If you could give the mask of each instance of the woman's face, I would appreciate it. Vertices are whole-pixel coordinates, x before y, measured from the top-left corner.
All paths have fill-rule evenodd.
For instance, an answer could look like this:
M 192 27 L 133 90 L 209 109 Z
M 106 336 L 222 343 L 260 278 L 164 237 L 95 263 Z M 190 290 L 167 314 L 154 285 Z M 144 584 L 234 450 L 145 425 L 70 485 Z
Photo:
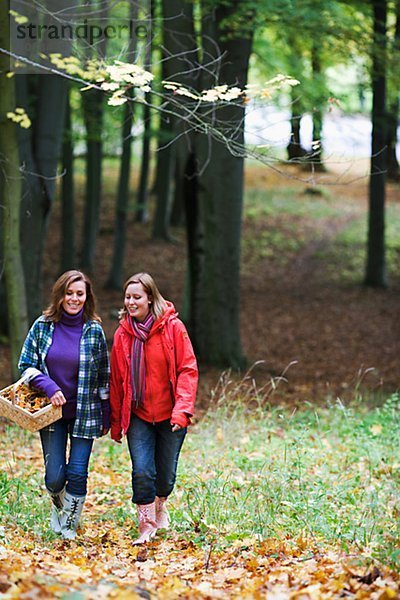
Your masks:
M 87 295 L 86 290 L 86 285 L 84 281 L 77 281 L 68 285 L 63 299 L 62 306 L 65 312 L 71 315 L 76 315 L 83 307 L 85 303 Z
M 150 309 L 151 298 L 149 297 L 141 283 L 132 283 L 127 286 L 125 293 L 124 304 L 130 316 L 135 318 L 137 321 L 142 322 L 149 313 Z

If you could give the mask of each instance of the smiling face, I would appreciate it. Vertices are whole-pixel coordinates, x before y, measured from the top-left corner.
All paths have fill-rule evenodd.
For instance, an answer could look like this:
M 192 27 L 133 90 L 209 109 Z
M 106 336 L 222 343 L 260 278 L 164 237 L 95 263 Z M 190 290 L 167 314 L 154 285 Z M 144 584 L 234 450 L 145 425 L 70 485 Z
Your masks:
M 87 295 L 86 289 L 86 285 L 84 281 L 77 281 L 69 284 L 67 287 L 62 303 L 62 307 L 66 313 L 72 315 L 76 315 L 83 307 L 85 303 Z
M 135 318 L 138 322 L 143 322 L 150 311 L 151 297 L 147 293 L 141 283 L 130 283 L 127 287 L 125 292 L 124 305 L 130 316 Z

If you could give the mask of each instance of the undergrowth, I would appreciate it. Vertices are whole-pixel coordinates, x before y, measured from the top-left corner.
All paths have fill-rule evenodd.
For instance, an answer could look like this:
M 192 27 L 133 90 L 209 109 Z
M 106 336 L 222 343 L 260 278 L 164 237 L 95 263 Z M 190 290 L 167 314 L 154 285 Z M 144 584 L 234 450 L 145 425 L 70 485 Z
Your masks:
M 400 530 L 399 517 L 400 465 L 398 453 L 400 426 L 399 396 L 395 393 L 380 406 L 371 409 L 363 405 L 361 397 L 346 407 L 340 400 L 317 408 L 305 402 L 303 408 L 295 410 L 270 406 L 266 398 L 271 390 L 263 395 L 249 383 L 248 388 L 252 391 L 243 403 L 244 385 L 227 382 L 215 408 L 208 413 L 193 435 L 188 437 L 181 473 L 180 495 L 185 501 L 187 518 L 194 526 L 198 539 L 215 538 L 214 542 L 223 545 L 235 539 L 280 537 L 297 544 L 306 544 L 316 552 L 331 544 L 341 546 L 346 552 L 357 552 L 365 562 L 376 560 L 394 567 L 400 566 Z
M 398 452 L 400 425 L 399 395 L 392 395 L 382 405 L 372 408 L 364 405 L 361 398 L 347 405 L 339 400 L 315 407 L 304 401 L 304 407 L 296 409 L 273 407 L 269 401 L 279 382 L 279 378 L 261 390 L 257 389 L 249 375 L 237 384 L 225 374 L 214 392 L 209 411 L 192 429 L 185 442 L 179 465 L 177 486 L 169 502 L 174 528 L 196 544 L 223 549 L 233 544 L 256 544 L 259 539 L 275 538 L 314 552 L 322 552 L 331 546 L 359 556 L 362 563 L 378 562 L 396 569 L 400 566 L 399 486 L 400 482 L 400 462 Z M 49 504 L 42 481 L 41 463 L 29 460 L 30 448 L 35 448 L 38 459 L 38 438 L 7 425 L 1 439 L 0 514 L 1 521 L 0 536 L 9 540 L 15 527 L 32 530 L 50 543 L 55 537 L 48 529 Z M 105 438 L 96 444 L 89 479 L 93 502 L 102 508 L 102 513 L 88 510 L 86 520 L 104 521 L 125 528 L 127 535 L 135 535 L 130 498 L 130 464 L 125 442 L 121 447 Z M 17 456 L 10 454 L 11 447 L 18 447 Z M 27 458 L 23 459 L 21 448 L 26 448 Z M 131 523 L 132 534 L 126 524 Z

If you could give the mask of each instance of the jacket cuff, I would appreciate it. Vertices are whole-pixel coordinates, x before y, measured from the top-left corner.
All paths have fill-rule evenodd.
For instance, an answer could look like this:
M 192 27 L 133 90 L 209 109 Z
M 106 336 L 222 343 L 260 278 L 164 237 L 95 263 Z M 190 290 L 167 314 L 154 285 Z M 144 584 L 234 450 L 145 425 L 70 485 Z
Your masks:
M 189 417 L 184 413 L 173 413 L 170 420 L 171 423 L 180 425 L 182 427 L 187 427 L 191 422 Z
M 111 439 L 118 442 L 121 441 L 122 437 L 122 435 L 121 428 L 112 425 L 110 435 L 111 435 Z
M 108 400 L 109 398 L 109 388 L 107 387 L 100 387 L 98 391 L 100 399 L 103 401 L 104 400 Z

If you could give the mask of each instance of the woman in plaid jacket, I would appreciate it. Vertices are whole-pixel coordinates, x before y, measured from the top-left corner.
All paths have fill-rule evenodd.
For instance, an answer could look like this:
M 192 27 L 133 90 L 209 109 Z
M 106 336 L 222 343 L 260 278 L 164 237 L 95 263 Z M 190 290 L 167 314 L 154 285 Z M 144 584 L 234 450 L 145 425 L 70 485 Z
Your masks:
M 22 376 L 29 382 L 48 396 L 54 406 L 62 406 L 62 418 L 51 425 L 40 430 L 40 434 L 45 464 L 45 484 L 53 503 L 50 527 L 67 539 L 74 539 L 87 492 L 88 466 L 94 439 L 106 434 L 110 427 L 109 382 L 109 360 L 105 336 L 95 309 L 95 301 L 90 280 L 80 271 L 71 270 L 60 276 L 53 286 L 50 305 L 33 324 L 24 342 L 18 366 Z M 70 439 L 70 452 L 67 460 L 67 444 Z

